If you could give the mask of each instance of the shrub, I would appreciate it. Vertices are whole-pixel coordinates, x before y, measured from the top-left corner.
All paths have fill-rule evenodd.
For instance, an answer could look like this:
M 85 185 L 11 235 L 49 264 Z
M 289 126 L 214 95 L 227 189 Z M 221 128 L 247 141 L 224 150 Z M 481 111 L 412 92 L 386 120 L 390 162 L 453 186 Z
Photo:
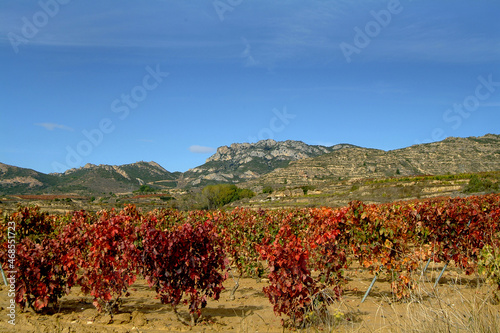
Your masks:
M 88 224 L 86 213 L 76 213 L 72 222 L 66 227 L 61 236 L 66 241 L 68 258 L 75 258 L 72 262 L 81 269 L 81 276 L 77 280 L 84 293 L 89 293 L 95 298 L 93 303 L 100 313 L 104 309 L 112 316 L 114 307 L 122 295 L 128 296 L 127 288 L 135 282 L 139 266 L 140 253 L 135 244 L 137 237 L 136 229 L 131 222 L 131 217 L 123 214 L 117 215 L 113 211 L 109 212 L 103 211 L 96 223 Z
M 287 315 L 295 326 L 301 325 L 304 321 L 307 310 L 311 304 L 311 298 L 318 290 L 315 282 L 308 267 L 309 253 L 303 246 L 301 241 L 293 234 L 289 226 L 285 225 L 280 230 L 274 242 L 269 245 L 260 246 L 259 249 L 262 259 L 268 260 L 270 273 L 269 274 L 270 285 L 263 288 L 263 292 L 267 295 L 270 301 L 273 305 L 274 312 L 279 315 L 283 314 Z
M 39 311 L 46 307 L 51 303 L 56 304 L 59 298 L 68 293 L 76 278 L 76 267 L 65 260 L 66 253 L 60 237 L 56 236 L 56 231 L 59 227 L 61 220 L 40 211 L 39 207 L 21 207 L 12 216 L 6 217 L 1 228 L 0 261 L 6 272 L 11 272 L 8 278 L 15 278 L 16 293 L 15 300 L 21 309 L 27 307 Z
M 201 309 L 206 306 L 208 297 L 217 300 L 223 288 L 222 284 L 226 277 L 221 271 L 225 270 L 227 264 L 221 240 L 214 232 L 214 228 L 211 222 L 197 222 L 193 225 L 188 223 L 175 227 L 171 231 L 165 230 L 157 230 L 156 225 L 156 218 L 152 217 L 149 221 L 144 222 L 141 227 L 141 233 L 143 240 L 143 252 L 142 263 L 144 276 L 150 286 L 154 286 L 162 303 L 171 304 L 174 312 L 179 320 L 188 325 L 194 326 L 201 314 Z M 182 318 L 178 311 L 178 305 L 182 302 L 188 305 L 191 319 L 190 324 Z
M 263 188 L 262 193 L 267 194 L 271 194 L 273 192 L 273 188 L 271 186 L 267 186 Z
M 209 185 L 203 188 L 202 193 L 202 198 L 206 203 L 204 208 L 212 209 L 219 208 L 234 201 L 240 200 L 240 199 L 253 197 L 255 194 L 251 190 L 238 188 L 236 185 L 230 184 L 220 184 L 216 185 Z
M 476 175 L 472 175 L 467 186 L 465 187 L 463 191 L 464 193 L 487 192 L 491 192 L 498 191 L 499 187 L 498 183 L 494 183 L 490 180 L 485 178 L 482 178 Z

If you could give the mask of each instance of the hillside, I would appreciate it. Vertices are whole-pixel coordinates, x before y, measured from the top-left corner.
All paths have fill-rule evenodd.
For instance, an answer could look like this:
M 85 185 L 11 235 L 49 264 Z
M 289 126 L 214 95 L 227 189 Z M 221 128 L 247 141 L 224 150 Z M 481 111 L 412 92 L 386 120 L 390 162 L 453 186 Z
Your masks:
M 288 141 L 279 142 L 270 139 L 257 142 L 252 144 L 248 143 L 235 143 L 228 146 L 219 147 L 214 155 L 207 159 L 205 164 L 189 170 L 183 174 L 179 182 L 180 187 L 198 186 L 212 183 L 223 182 L 239 183 L 240 182 L 258 178 L 278 168 L 285 168 L 290 162 L 307 158 L 319 156 L 330 152 L 353 146 L 344 144 L 328 147 L 317 145 L 308 145 L 300 141 L 286 140 Z
M 154 162 L 139 162 L 123 165 L 98 165 L 88 164 L 80 168 L 67 170 L 63 173 L 44 174 L 36 171 L 0 163 L 0 194 L 46 194 L 69 193 L 81 195 L 87 195 L 109 193 L 131 193 L 144 184 L 163 191 L 197 188 L 216 183 L 235 183 L 241 187 L 250 188 L 258 193 L 265 187 L 292 189 L 307 186 L 311 188 L 326 187 L 335 187 L 340 182 L 389 177 L 487 172 L 500 170 L 500 135 L 488 134 L 481 137 L 457 138 L 448 138 L 442 141 L 388 151 L 359 147 L 348 144 L 341 144 L 329 147 L 306 144 L 300 141 L 285 141 L 263 140 L 256 143 L 236 143 L 218 148 L 216 153 L 202 165 L 184 172 L 170 172 Z
M 8 194 L 15 193 L 28 193 L 32 191 L 44 191 L 52 186 L 56 186 L 59 182 L 59 178 L 54 175 L 49 175 L 35 171 L 35 170 L 18 167 L 0 163 L 0 193 Z
M 58 174 L 60 181 L 64 186 L 59 185 L 58 190 L 62 192 L 93 193 L 106 193 L 111 192 L 115 193 L 132 192 L 142 185 L 148 183 L 156 181 L 170 181 L 177 178 L 178 174 L 169 172 L 155 162 L 140 162 L 118 166 L 110 165 L 96 165 L 88 164 L 81 168 L 75 169 L 71 169 L 62 174 Z
M 70 169 L 63 173 L 44 174 L 32 170 L 0 164 L 0 193 L 7 194 L 50 193 L 74 193 L 86 195 L 88 194 L 132 192 L 144 184 L 156 181 L 168 182 L 177 179 L 179 173 L 173 173 L 169 172 L 155 162 L 141 162 L 118 166 L 108 165 L 94 165 L 89 163 L 80 168 Z
M 418 175 L 435 175 L 493 171 L 500 170 L 500 135 L 489 134 L 482 137 L 456 138 L 448 138 L 439 142 L 416 145 L 401 149 L 386 151 L 351 146 L 312 158 L 307 158 L 291 162 L 286 168 L 277 169 L 259 178 L 246 183 L 245 187 L 266 186 L 316 186 L 342 180 Z

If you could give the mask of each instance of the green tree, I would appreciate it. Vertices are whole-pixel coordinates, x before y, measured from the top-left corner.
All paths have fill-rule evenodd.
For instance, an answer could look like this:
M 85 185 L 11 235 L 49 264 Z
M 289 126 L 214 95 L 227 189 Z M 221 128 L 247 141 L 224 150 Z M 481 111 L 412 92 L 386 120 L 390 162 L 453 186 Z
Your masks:
M 498 183 L 494 183 L 490 180 L 485 178 L 482 178 L 477 175 L 472 175 L 467 186 L 465 187 L 464 191 L 465 193 L 486 192 L 494 192 L 499 190 L 499 186 Z
M 270 194 L 273 192 L 273 188 L 271 186 L 267 186 L 263 188 L 262 193 L 267 194 L 265 193 Z
M 308 195 L 307 194 L 309 190 L 314 190 L 314 187 L 310 185 L 306 185 L 301 187 L 303 191 L 304 195 Z
M 141 185 L 139 189 L 136 191 L 133 192 L 135 193 L 148 193 L 155 192 L 155 189 L 149 186 L 150 185 L 143 184 L 145 185 Z
M 219 208 L 231 202 L 245 198 L 253 197 L 255 194 L 251 190 L 247 189 L 239 189 L 236 185 L 230 184 L 218 184 L 216 185 L 209 185 L 203 188 L 201 195 L 202 195 L 202 199 L 205 203 L 205 208 L 212 209 Z

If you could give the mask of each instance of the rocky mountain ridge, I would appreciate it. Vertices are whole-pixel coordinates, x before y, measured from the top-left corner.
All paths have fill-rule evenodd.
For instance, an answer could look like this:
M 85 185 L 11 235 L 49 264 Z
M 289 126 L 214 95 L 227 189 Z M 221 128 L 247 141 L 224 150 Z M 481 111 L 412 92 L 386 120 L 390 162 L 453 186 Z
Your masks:
M 249 163 L 254 158 L 263 158 L 269 160 L 273 159 L 284 160 L 295 160 L 320 155 L 331 151 L 328 147 L 322 146 L 313 146 L 303 143 L 305 142 L 289 140 L 281 142 L 277 142 L 271 139 L 266 139 L 253 144 L 249 143 L 234 143 L 229 146 L 222 146 L 217 149 L 216 153 L 207 159 L 206 162 L 217 161 L 234 161 L 239 164 Z
M 44 174 L 31 169 L 22 168 L 1 163 L 0 164 L 0 193 L 2 189 L 9 189 L 15 192 L 21 192 L 19 193 L 29 192 L 32 190 L 43 190 L 57 182 L 57 178 L 56 176 Z
M 248 182 L 246 186 L 286 184 L 288 186 L 318 185 L 347 178 L 353 179 L 389 177 L 420 175 L 432 175 L 495 171 L 500 170 L 500 135 L 488 134 L 481 137 L 457 138 L 451 137 L 439 142 L 415 145 L 405 148 L 387 151 L 357 147 L 348 147 L 313 158 L 302 159 L 291 162 L 286 169 L 277 169 L 255 180 Z
M 20 194 L 29 193 L 73 193 L 84 194 L 118 192 L 130 192 L 135 190 L 141 185 L 152 182 L 173 180 L 178 178 L 179 173 L 171 173 L 166 170 L 157 163 L 140 161 L 135 163 L 127 164 L 118 166 L 114 165 L 95 165 L 89 163 L 82 167 L 67 170 L 63 173 L 57 173 L 45 174 L 29 169 L 25 169 L 0 163 L 0 192 L 5 194 L 12 193 Z
M 207 159 L 205 164 L 195 168 L 191 169 L 184 173 L 180 183 L 181 186 L 198 186 L 215 182 L 229 182 L 238 183 L 257 178 L 278 168 L 284 168 L 292 161 L 319 156 L 327 153 L 347 147 L 355 147 L 348 144 L 340 144 L 330 147 L 318 145 L 309 145 L 301 141 L 288 140 L 280 142 L 270 139 L 259 141 L 255 143 L 234 143 L 229 146 L 222 146 L 217 149 L 216 153 Z
M 287 187 L 313 186 L 326 185 L 339 180 L 430 174 L 436 175 L 450 173 L 479 172 L 500 170 L 500 135 L 488 134 L 481 137 L 457 138 L 448 138 L 439 142 L 416 145 L 400 149 L 388 151 L 358 147 L 350 144 L 341 144 L 329 147 L 317 145 L 308 145 L 303 142 L 290 140 L 279 142 L 272 140 L 263 140 L 256 143 L 236 143 L 218 148 L 215 154 L 208 158 L 204 164 L 183 173 L 168 171 L 155 162 L 139 162 L 122 165 L 99 165 L 87 164 L 81 168 L 71 169 L 63 173 L 45 174 L 29 169 L 21 168 L 0 163 L 0 194 L 47 193 L 74 193 L 81 194 L 104 193 L 123 193 L 135 191 L 143 184 L 147 184 L 160 190 L 164 189 L 200 187 L 215 183 L 236 183 L 241 187 L 251 188 L 258 191 L 264 186 Z

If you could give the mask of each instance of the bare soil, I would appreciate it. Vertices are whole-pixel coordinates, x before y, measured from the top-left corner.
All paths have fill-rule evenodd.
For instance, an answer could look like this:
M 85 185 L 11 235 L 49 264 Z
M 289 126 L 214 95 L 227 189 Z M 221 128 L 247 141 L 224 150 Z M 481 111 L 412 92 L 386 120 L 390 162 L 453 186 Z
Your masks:
M 73 288 L 68 296 L 63 297 L 52 313 L 37 314 L 30 310 L 16 309 L 16 326 L 9 324 L 6 306 L 8 305 L 7 288 L 0 279 L 0 332 L 165 332 L 285 332 L 292 331 L 315 332 L 343 331 L 350 332 L 405 332 L 421 324 L 426 320 L 439 322 L 446 321 L 444 317 L 453 315 L 466 316 L 474 312 L 472 308 L 476 303 L 491 310 L 500 318 L 500 306 L 493 303 L 491 296 L 492 288 L 477 276 L 466 276 L 456 269 L 449 267 L 441 279 L 437 289 L 433 289 L 434 282 L 441 269 L 442 265 L 432 263 L 424 276 L 418 277 L 418 285 L 411 300 L 404 302 L 395 300 L 390 290 L 391 278 L 383 275 L 379 277 L 366 301 L 361 303 L 362 298 L 374 276 L 359 267 L 352 268 L 347 272 L 348 282 L 342 299 L 329 307 L 330 317 L 322 319 L 328 322 L 326 326 L 318 324 L 303 329 L 283 328 L 279 317 L 274 314 L 272 306 L 261 289 L 268 284 L 266 279 L 259 280 L 248 278 L 242 278 L 234 300 L 229 299 L 230 291 L 234 285 L 234 280 L 230 277 L 225 283 L 226 288 L 218 301 L 209 300 L 196 327 L 189 327 L 179 322 L 169 305 L 162 304 L 155 297 L 155 291 L 149 288 L 144 279 L 139 279 L 131 288 L 129 297 L 124 298 L 117 312 L 112 319 L 107 315 L 99 314 L 92 304 L 92 298 L 81 293 L 79 288 Z M 188 319 L 188 311 L 184 306 L 180 313 Z

